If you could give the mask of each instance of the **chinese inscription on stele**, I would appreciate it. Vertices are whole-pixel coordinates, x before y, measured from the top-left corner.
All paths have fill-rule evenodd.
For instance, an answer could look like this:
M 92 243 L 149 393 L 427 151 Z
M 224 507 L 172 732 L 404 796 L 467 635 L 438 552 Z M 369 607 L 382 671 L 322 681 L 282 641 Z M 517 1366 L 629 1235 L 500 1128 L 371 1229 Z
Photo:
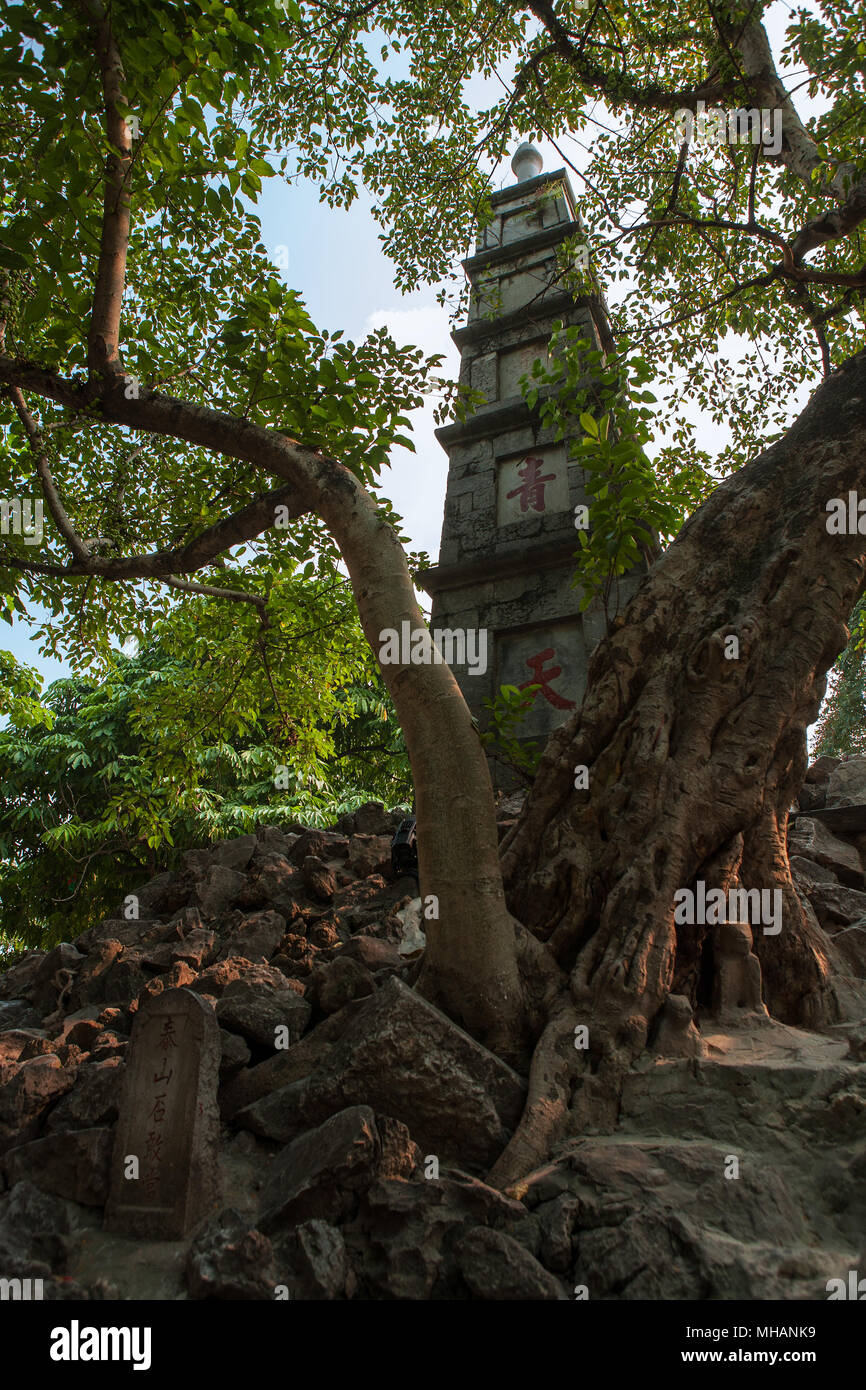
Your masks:
M 112 1162 L 105 1229 L 158 1239 L 183 1237 L 201 1218 L 217 1199 L 219 1130 L 217 1096 L 220 1043 L 219 1029 L 213 1009 L 190 989 L 176 989 L 148 999 L 138 1011 L 132 1033 Z

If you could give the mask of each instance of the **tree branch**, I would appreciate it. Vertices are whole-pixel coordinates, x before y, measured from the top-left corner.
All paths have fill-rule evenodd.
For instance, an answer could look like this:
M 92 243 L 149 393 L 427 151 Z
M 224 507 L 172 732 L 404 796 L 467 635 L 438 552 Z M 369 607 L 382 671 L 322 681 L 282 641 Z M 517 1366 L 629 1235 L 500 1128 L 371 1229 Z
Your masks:
M 98 267 L 88 337 L 88 367 L 91 375 L 123 372 L 119 350 L 120 323 L 130 229 L 130 204 L 128 176 L 132 158 L 131 133 L 122 114 L 124 73 L 120 54 L 112 32 L 110 11 L 98 0 L 82 0 L 94 28 L 92 33 L 100 71 L 104 102 L 104 128 L 111 151 L 106 161 L 102 224 Z
M 43 445 L 39 427 L 27 408 L 24 396 L 19 387 L 11 386 L 8 392 L 27 435 L 34 458 L 36 471 L 50 512 L 61 534 L 66 541 L 76 561 L 85 563 L 91 558 L 90 551 L 76 531 L 68 516 L 55 486 Z

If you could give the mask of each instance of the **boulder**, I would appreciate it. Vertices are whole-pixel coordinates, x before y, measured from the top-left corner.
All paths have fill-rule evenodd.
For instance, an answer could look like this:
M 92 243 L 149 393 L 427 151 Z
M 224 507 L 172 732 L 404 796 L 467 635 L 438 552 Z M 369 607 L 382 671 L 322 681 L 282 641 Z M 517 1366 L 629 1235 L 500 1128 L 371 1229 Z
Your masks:
M 566 1295 L 561 1285 L 521 1244 L 509 1235 L 476 1225 L 457 1241 L 454 1250 L 460 1272 L 475 1299 L 503 1301 L 565 1301 Z
M 77 1068 L 68 1064 L 64 1066 L 57 1054 L 49 1054 L 32 1058 L 19 1065 L 12 1078 L 0 1087 L 0 1153 L 36 1137 L 39 1131 L 44 1114 L 48 1107 L 71 1089 L 76 1080 Z
M 789 854 L 789 863 L 793 874 L 808 883 L 822 882 L 827 883 L 837 883 L 838 879 L 833 871 L 811 859 L 807 859 L 795 854 Z
M 286 1263 L 290 1271 L 290 1291 L 292 1299 L 330 1301 L 342 1298 L 345 1294 L 350 1275 L 350 1267 L 344 1239 L 340 1229 L 318 1218 L 300 1223 L 288 1231 L 279 1245 L 280 1264 Z
M 186 1265 L 187 1284 L 191 1298 L 247 1301 L 273 1300 L 277 1278 L 273 1260 L 273 1251 L 269 1239 L 237 1211 L 229 1209 L 222 1212 L 198 1233 L 189 1249 Z
M 246 885 L 246 878 L 242 873 L 215 863 L 209 867 L 196 887 L 196 904 L 205 920 L 211 920 L 224 914 L 234 903 Z
M 99 1127 L 49 1135 L 8 1151 L 0 1161 L 0 1165 L 10 1186 L 28 1178 L 42 1192 L 88 1206 L 104 1207 L 108 1194 L 109 1169 L 113 1139 L 112 1128 Z
M 250 834 L 218 842 L 212 852 L 213 863 L 243 873 L 247 868 L 258 846 L 258 840 L 255 834 Z
M 348 838 L 338 833 L 315 829 L 310 829 L 301 834 L 292 846 L 289 855 L 291 862 L 300 867 L 309 855 L 323 861 L 330 859 L 345 858 L 348 852 Z
M 828 827 L 819 820 L 800 815 L 788 830 L 788 853 L 804 857 L 828 868 L 841 880 L 856 887 L 863 885 L 863 867 L 858 850 L 852 845 L 844 842 L 832 834 Z
M 251 1057 L 250 1050 L 243 1038 L 236 1034 L 220 1028 L 221 1054 L 219 1073 L 221 1084 L 230 1080 L 246 1067 Z
M 43 1192 L 30 1180 L 20 1180 L 11 1189 L 0 1210 L 0 1267 L 6 1273 L 14 1274 L 6 1260 L 6 1250 L 11 1248 L 31 1261 L 44 1263 L 45 1273 L 58 1272 L 65 1267 L 67 1251 L 66 1237 L 70 1229 L 69 1219 L 64 1202 L 57 1197 Z
M 52 1052 L 53 1044 L 43 1033 L 32 1030 L 19 1030 L 15 1029 L 0 1034 L 0 1087 L 18 1071 L 18 1062 L 26 1048 L 34 1042 L 43 1047 L 45 1053 Z
M 826 806 L 829 808 L 851 806 L 866 806 L 866 757 L 854 757 L 841 762 L 831 770 L 827 784 Z
M 303 860 L 301 872 L 305 889 L 314 899 L 326 903 L 330 902 L 337 890 L 338 886 L 334 871 L 318 858 L 308 854 Z
M 511 1233 L 522 1232 L 531 1219 L 522 1204 L 475 1179 L 460 1174 L 403 1182 L 375 1181 L 360 1197 L 356 1216 L 341 1228 L 360 1292 L 364 1299 L 389 1299 L 419 1301 L 466 1298 L 466 1286 L 453 1254 L 454 1241 L 477 1225 L 510 1229 Z
M 358 877 L 367 877 L 375 872 L 385 877 L 391 877 L 391 835 L 376 835 L 354 834 L 349 842 L 348 855 L 349 864 Z
M 818 785 L 827 783 L 832 773 L 839 764 L 841 759 L 825 755 L 821 755 L 808 768 L 805 775 L 805 783 L 812 785 Z
M 278 1027 L 287 1026 L 289 1041 L 294 1042 L 300 1038 L 310 1017 L 312 1005 L 291 987 L 291 983 L 282 973 L 260 965 L 252 965 L 239 977 L 225 987 L 216 1007 L 216 1015 L 221 1027 L 239 1034 L 253 1044 L 264 1047 L 274 1047 Z
M 326 1014 L 335 1013 L 352 1000 L 372 995 L 376 986 L 368 969 L 357 960 L 345 956 L 341 953 L 333 961 L 316 966 L 311 975 L 311 991 L 318 1008 Z
M 827 929 L 835 925 L 849 925 L 866 917 L 866 893 L 837 884 L 818 882 L 805 885 L 806 894 L 822 927 Z
M 139 908 L 156 916 L 166 919 L 179 909 L 185 906 L 192 890 L 192 882 L 189 877 L 170 872 L 163 872 L 135 890 L 139 903 Z
M 307 1076 L 324 1058 L 344 1032 L 350 1020 L 362 1005 L 354 1001 L 338 1013 L 325 1018 L 290 1048 L 276 1051 L 274 1055 L 243 1071 L 220 1094 L 220 1105 L 223 1116 L 229 1118 L 261 1098 Z M 285 1135 L 283 1142 L 293 1136 Z
M 416 1166 L 420 1155 L 404 1125 L 394 1122 L 383 1124 L 370 1107 L 359 1105 L 340 1111 L 317 1128 L 295 1139 L 275 1158 L 260 1196 L 260 1225 L 265 1231 L 315 1218 L 335 1222 L 352 1210 L 356 1194 L 380 1175 L 386 1180 L 409 1179 Z
M 12 999 L 0 1003 L 0 1034 L 11 1030 L 42 1028 L 42 1016 L 24 999 Z
M 84 1064 L 79 1069 L 75 1084 L 53 1109 L 46 1122 L 46 1130 L 50 1133 L 73 1130 L 87 1130 L 111 1124 L 117 1119 L 118 1106 L 125 1066 L 124 1061 L 119 1056 Z
M 383 837 L 387 835 L 390 840 L 396 827 L 393 823 L 392 813 L 386 812 L 383 803 L 376 801 L 372 801 L 363 804 L 353 814 L 353 827 L 355 835 L 365 835 Z
M 468 1166 L 489 1166 L 502 1151 L 522 1112 L 526 1089 L 524 1080 L 426 1000 L 393 976 L 351 1019 L 340 1038 L 305 1079 L 274 1092 L 246 1108 L 236 1121 L 267 1137 L 288 1138 L 308 1124 L 317 1123 L 349 1105 L 367 1105 L 403 1121 L 426 1151 Z
M 275 911 L 262 911 L 243 918 L 231 931 L 219 954 L 220 959 L 239 956 L 249 961 L 266 964 L 274 953 L 286 930 L 286 919 Z

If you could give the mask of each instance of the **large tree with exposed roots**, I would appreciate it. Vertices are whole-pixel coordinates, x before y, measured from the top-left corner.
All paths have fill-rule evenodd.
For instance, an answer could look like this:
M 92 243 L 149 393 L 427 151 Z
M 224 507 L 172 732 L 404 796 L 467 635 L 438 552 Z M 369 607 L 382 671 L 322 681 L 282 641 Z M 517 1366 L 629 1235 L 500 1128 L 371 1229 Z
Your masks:
M 866 266 L 858 231 L 866 216 L 863 25 L 839 0 L 792 16 L 783 37 L 768 5 L 540 0 L 344 2 L 77 0 L 66 5 L 6 6 L 0 52 L 4 228 L 0 233 L 4 496 L 41 495 L 49 521 L 42 547 L 10 533 L 0 540 L 2 591 L 9 610 L 43 603 L 58 644 L 131 634 L 169 600 L 233 602 L 273 638 L 268 595 L 286 557 L 338 549 L 349 573 L 363 629 L 375 652 L 382 629 L 423 624 L 403 546 L 377 486 L 377 471 L 436 370 L 380 332 L 357 346 L 318 332 L 267 258 L 253 210 L 263 177 L 315 179 L 335 207 L 368 189 L 402 288 L 446 278 L 485 212 L 492 171 L 520 133 L 549 137 L 573 166 L 597 277 L 617 290 L 609 366 L 640 356 L 660 387 L 652 467 L 661 489 L 686 459 L 698 504 L 593 654 L 583 705 L 550 740 L 521 817 L 500 851 L 485 752 L 448 667 L 384 665 L 382 672 L 408 743 L 417 801 L 421 891 L 440 900 L 417 987 L 488 1045 L 531 1073 L 526 1115 L 492 1177 L 505 1184 L 538 1163 L 568 1128 L 615 1112 L 619 1078 L 644 1047 L 670 993 L 711 1004 L 715 929 L 675 925 L 674 894 L 695 884 L 782 890 L 783 931 L 753 938 L 771 1016 L 815 1028 L 840 1016 L 827 940 L 803 911 L 792 884 L 785 846 L 786 815 L 806 767 L 805 729 L 814 718 L 864 580 L 864 538 L 827 531 L 827 501 L 866 486 L 866 357 L 861 344 Z M 682 139 L 682 112 L 715 107 L 778 112 L 779 149 Z M 688 404 L 728 427 L 715 456 L 698 447 Z M 473 73 L 497 87 L 487 109 L 469 100 Z M 817 109 L 805 120 L 796 105 L 805 86 Z M 792 397 L 815 392 L 792 424 Z M 589 1049 L 574 1047 L 575 1027 L 586 1023 Z

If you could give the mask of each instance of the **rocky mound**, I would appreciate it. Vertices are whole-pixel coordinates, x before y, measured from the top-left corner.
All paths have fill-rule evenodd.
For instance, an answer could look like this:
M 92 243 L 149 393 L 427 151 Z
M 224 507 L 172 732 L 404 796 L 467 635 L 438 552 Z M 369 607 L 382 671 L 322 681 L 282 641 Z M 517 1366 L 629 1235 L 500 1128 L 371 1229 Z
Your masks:
M 423 920 L 414 878 L 392 878 L 389 841 L 402 815 L 372 802 L 328 831 L 272 828 L 186 854 L 181 871 L 157 876 L 119 914 L 49 952 L 29 952 L 0 977 L 0 1277 L 42 1278 L 50 1298 L 392 1299 L 825 1298 L 826 1281 L 855 1268 L 866 1239 L 866 1032 L 861 1024 L 866 973 L 866 760 L 820 760 L 810 771 L 790 826 L 790 851 L 800 893 L 828 937 L 850 1018 L 824 1035 L 802 1033 L 749 1013 L 731 1027 L 699 1018 L 700 1055 L 679 1055 L 664 1029 L 628 1079 L 617 1130 L 570 1142 L 550 1165 L 504 1195 L 483 1180 L 521 1115 L 527 1082 L 411 989 L 424 951 Z M 102 1229 L 110 1160 L 132 1022 L 148 997 L 186 986 L 212 1005 L 220 1030 L 220 1192 L 205 1221 L 185 1240 L 146 1243 Z M 499 806 L 503 834 L 519 808 L 514 799 Z

